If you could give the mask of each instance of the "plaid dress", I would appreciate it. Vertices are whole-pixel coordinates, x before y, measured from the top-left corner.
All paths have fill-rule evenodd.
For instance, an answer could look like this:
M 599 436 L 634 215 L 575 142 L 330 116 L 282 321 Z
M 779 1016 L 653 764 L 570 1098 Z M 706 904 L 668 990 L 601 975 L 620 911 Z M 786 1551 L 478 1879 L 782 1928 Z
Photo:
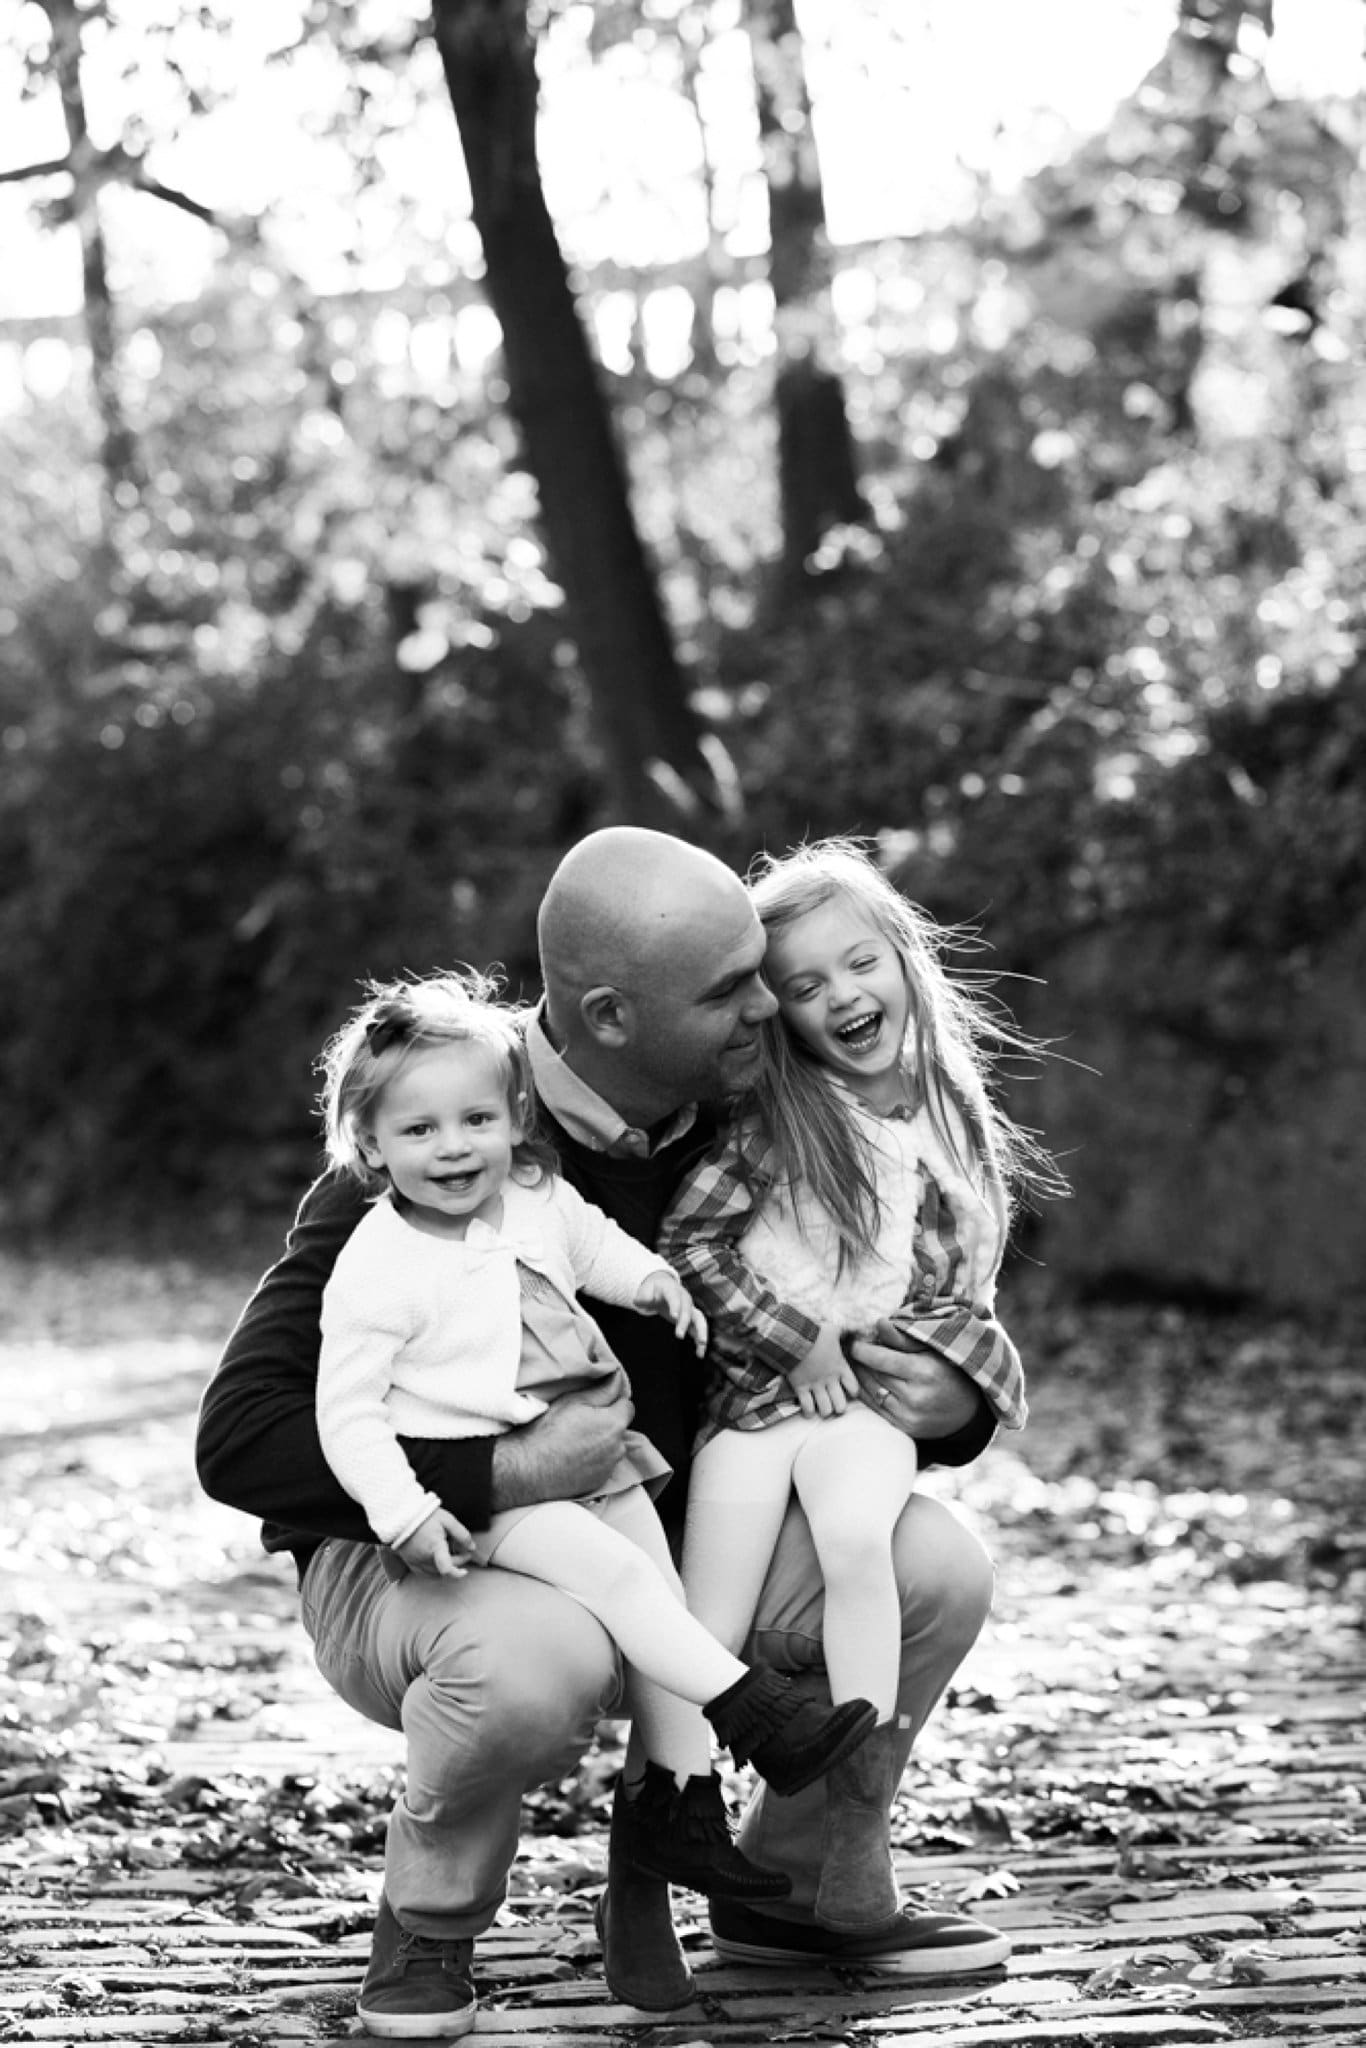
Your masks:
M 723 1428 L 758 1429 L 802 1411 L 786 1375 L 807 1356 L 824 1318 L 788 1298 L 748 1261 L 743 1242 L 761 1208 L 779 1201 L 772 1144 L 752 1121 L 742 1121 L 689 1173 L 664 1219 L 657 1248 L 682 1275 L 709 1322 L 708 1382 L 697 1448 Z M 905 1338 L 937 1353 L 973 1379 L 1003 1427 L 1018 1431 L 1027 1419 L 1023 1371 L 1017 1349 L 991 1310 L 991 1292 L 1005 1239 L 999 1231 L 986 1288 L 974 1272 L 968 1233 L 954 1208 L 964 1201 L 942 1164 L 942 1153 L 920 1163 L 918 1212 L 904 1251 L 905 1297 L 885 1316 Z

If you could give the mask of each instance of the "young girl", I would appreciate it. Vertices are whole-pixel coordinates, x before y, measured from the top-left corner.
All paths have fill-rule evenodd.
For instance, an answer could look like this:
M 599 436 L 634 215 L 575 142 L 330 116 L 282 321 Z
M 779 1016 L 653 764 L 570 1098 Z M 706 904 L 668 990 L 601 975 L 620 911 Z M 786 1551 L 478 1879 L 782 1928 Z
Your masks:
M 825 1582 L 824 1646 L 833 1699 L 870 1697 L 879 1715 L 876 1734 L 831 1775 L 847 1797 L 831 1802 L 816 1917 L 832 1928 L 866 1927 L 898 1911 L 889 1858 L 869 1861 L 866 1830 L 841 1838 L 840 1809 L 892 1805 L 898 1754 L 895 1720 L 901 1626 L 890 1539 L 918 1474 L 917 1445 L 880 1412 L 890 1392 L 864 1396 L 844 1346 L 883 1320 L 967 1370 L 1007 1427 L 1020 1428 L 1025 1412 L 1019 1356 L 993 1315 L 995 1280 L 1007 1237 L 1011 1189 L 1059 1185 L 1046 1154 L 993 1103 L 986 1086 L 995 1054 L 1030 1043 L 944 969 L 947 934 L 897 892 L 853 842 L 835 840 L 766 861 L 749 886 L 768 937 L 764 971 L 781 1007 L 769 1026 L 762 1075 L 725 1136 L 680 1191 L 661 1231 L 660 1249 L 682 1273 L 712 1325 L 707 1402 L 690 1481 L 682 1576 L 691 1608 L 723 1642 L 737 1649 L 746 1635 L 792 1490 L 804 1508 Z
M 411 1571 L 460 1578 L 469 1560 L 531 1575 L 571 1593 L 604 1623 L 627 1659 L 630 1708 L 649 1760 L 642 1794 L 630 1804 L 630 1861 L 654 1875 L 716 1895 L 770 1898 L 786 1893 L 788 1880 L 752 1864 L 733 1846 L 706 1725 L 781 1791 L 809 1783 L 868 1734 L 876 1715 L 868 1701 L 843 1703 L 829 1714 L 800 1701 L 789 1680 L 765 1665 L 744 1666 L 689 1615 L 649 1493 L 670 1471 L 648 1440 L 634 1432 L 600 1497 L 506 1510 L 475 1536 L 422 1487 L 398 1439 L 494 1435 L 538 1417 L 552 1399 L 621 1370 L 575 1293 L 581 1286 L 612 1303 L 667 1317 L 701 1347 L 706 1328 L 675 1273 L 559 1178 L 530 1132 L 530 1081 L 518 1013 L 496 1001 L 496 984 L 472 973 L 377 986 L 323 1052 L 323 1107 L 331 1162 L 356 1176 L 377 1198 L 343 1249 L 324 1294 L 317 1410 L 322 1447 L 340 1482 L 361 1504 L 376 1535 Z

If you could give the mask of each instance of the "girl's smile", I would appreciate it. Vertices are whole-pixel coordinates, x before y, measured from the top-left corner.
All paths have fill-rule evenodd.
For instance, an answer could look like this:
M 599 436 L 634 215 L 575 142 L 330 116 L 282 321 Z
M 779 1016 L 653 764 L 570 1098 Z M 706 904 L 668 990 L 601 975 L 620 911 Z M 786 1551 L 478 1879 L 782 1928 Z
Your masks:
M 826 1067 L 841 1075 L 872 1108 L 885 1111 L 903 1099 L 902 1055 L 909 1017 L 909 994 L 899 954 L 866 913 L 847 899 L 835 897 L 772 933 L 765 962 L 765 975 L 777 995 L 785 1024 Z

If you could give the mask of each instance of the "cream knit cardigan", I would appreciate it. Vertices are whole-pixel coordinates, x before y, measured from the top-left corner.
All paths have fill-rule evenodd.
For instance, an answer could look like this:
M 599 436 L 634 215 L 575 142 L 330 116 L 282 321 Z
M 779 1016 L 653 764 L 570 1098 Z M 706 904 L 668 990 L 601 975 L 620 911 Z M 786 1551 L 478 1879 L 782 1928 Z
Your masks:
M 323 1450 L 339 1482 L 362 1506 L 377 1537 L 386 1544 L 401 1543 L 442 1503 L 419 1484 L 397 1437 L 445 1438 L 498 1435 L 545 1412 L 546 1402 L 515 1388 L 523 1339 L 518 1261 L 547 1277 L 567 1299 L 583 1287 L 605 1302 L 631 1307 L 641 1283 L 663 1263 L 558 1176 L 529 1187 L 510 1180 L 503 1189 L 503 1219 L 497 1230 L 475 1220 L 463 1241 L 438 1238 L 413 1228 L 385 1196 L 368 1211 L 340 1253 L 322 1300 L 317 1416 Z

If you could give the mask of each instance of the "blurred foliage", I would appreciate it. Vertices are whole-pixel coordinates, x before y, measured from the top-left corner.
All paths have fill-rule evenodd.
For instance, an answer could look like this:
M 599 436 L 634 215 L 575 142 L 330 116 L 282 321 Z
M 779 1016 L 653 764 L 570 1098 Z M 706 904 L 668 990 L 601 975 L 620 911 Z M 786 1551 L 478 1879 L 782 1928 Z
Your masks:
M 724 656 L 733 676 L 761 677 L 750 818 L 771 838 L 855 828 L 877 835 L 900 882 L 946 917 L 984 925 L 1012 969 L 1041 972 L 1078 933 L 1109 935 L 1115 1007 L 1242 1050 L 1269 1045 L 1323 945 L 1366 910 L 1366 670 L 1362 655 L 1366 397 L 1360 378 L 1365 280 L 1348 238 L 1363 197 L 1354 146 L 1360 110 L 1275 107 L 1252 66 L 1196 96 L 1189 48 L 1181 38 L 1106 136 L 994 214 L 946 260 L 920 319 L 939 321 L 938 347 L 907 355 L 894 331 L 873 332 L 867 412 L 922 457 L 875 563 L 831 578 L 832 591 L 780 632 L 733 639 Z M 1158 936 L 1168 972 L 1152 978 L 1150 934 Z M 1210 211 L 1212 188 L 1235 199 Z
M 702 712 L 739 778 L 745 811 L 713 844 L 731 860 L 825 830 L 870 833 L 902 883 L 943 917 L 982 922 L 1005 969 L 1040 974 L 1082 933 L 1112 945 L 1115 1001 L 1248 1055 L 1343 922 L 1366 915 L 1363 666 L 1366 280 L 1359 103 L 1277 102 L 1228 9 L 1185 7 L 1167 54 L 1101 136 L 1006 197 L 985 187 L 971 224 L 843 253 L 836 282 L 850 404 L 877 524 L 830 538 L 797 602 L 769 581 L 778 547 L 773 415 L 744 269 L 687 286 L 716 324 L 666 374 L 639 341 L 648 294 L 680 279 L 582 276 L 645 535 Z M 10 1219 L 44 1221 L 108 1203 L 287 1200 L 310 1167 L 311 1057 L 364 976 L 461 958 L 505 961 L 514 990 L 534 993 L 533 908 L 559 851 L 606 815 L 586 693 L 462 259 L 405 214 L 402 284 L 319 298 L 262 234 L 232 233 L 206 291 L 170 311 L 122 298 L 125 392 L 148 484 L 103 512 L 95 426 L 60 388 L 0 417 L 0 957 L 0 1084 L 11 1131 Z M 385 95 L 374 89 L 345 107 L 367 195 L 383 185 Z M 390 76 L 394 52 L 369 51 L 363 78 Z M 1149 972 L 1154 936 L 1182 971 Z

